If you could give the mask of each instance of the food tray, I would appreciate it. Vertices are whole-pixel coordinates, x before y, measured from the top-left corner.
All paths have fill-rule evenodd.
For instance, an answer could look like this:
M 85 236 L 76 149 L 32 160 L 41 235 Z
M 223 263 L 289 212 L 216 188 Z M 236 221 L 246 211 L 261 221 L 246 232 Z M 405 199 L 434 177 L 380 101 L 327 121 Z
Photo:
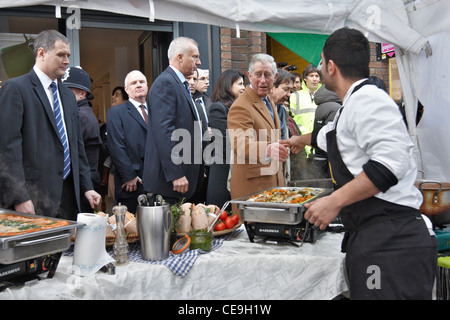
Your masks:
M 19 235 L 16 235 L 0 237 L 0 264 L 10 264 L 64 251 L 70 247 L 70 239 L 76 228 L 84 226 L 86 224 L 73 221 L 69 221 L 68 225 L 46 230 L 41 230 Z M 42 217 L 42 216 L 27 214 L 4 209 L 0 209 L 0 214 L 13 214 L 28 217 Z M 54 220 L 64 220 L 62 219 L 48 217 L 44 217 Z
M 256 222 L 293 225 L 298 224 L 303 221 L 303 214 L 305 210 L 304 204 L 328 193 L 329 189 L 321 188 L 299 187 L 274 187 L 243 197 L 232 200 L 230 202 L 238 205 L 238 208 L 242 210 L 242 217 L 245 222 Z M 295 190 L 297 191 L 307 189 L 311 190 L 318 193 L 317 195 L 301 203 L 280 203 L 260 202 L 256 202 L 250 199 L 252 197 L 264 192 L 272 189 Z

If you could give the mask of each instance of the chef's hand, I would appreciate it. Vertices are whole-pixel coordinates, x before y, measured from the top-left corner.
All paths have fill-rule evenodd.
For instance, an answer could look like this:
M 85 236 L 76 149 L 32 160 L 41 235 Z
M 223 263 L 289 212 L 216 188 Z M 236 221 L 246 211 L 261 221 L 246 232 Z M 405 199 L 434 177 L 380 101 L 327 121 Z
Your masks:
M 137 177 L 126 182 L 121 186 L 123 190 L 124 189 L 124 187 L 127 192 L 132 192 L 137 190 L 137 183 L 143 184 L 142 183 L 142 179 L 137 176 Z
M 172 181 L 173 185 L 173 190 L 182 194 L 184 194 L 188 191 L 189 183 L 186 177 L 184 175 L 183 177 Z
M 29 200 L 15 205 L 15 211 L 24 213 L 35 214 L 35 210 L 34 205 L 31 200 Z
M 278 142 L 274 143 L 272 143 L 268 145 L 266 149 L 266 156 L 274 160 L 280 160 L 278 161 L 284 162 L 289 156 L 289 151 L 286 146 L 285 146 Z
M 101 197 L 96 191 L 92 190 L 89 190 L 84 193 L 84 194 L 90 205 L 93 210 L 95 208 L 93 207 L 100 205 L 101 201 Z
M 322 230 L 326 229 L 329 223 L 330 223 L 336 218 L 342 208 L 335 204 L 336 202 L 331 195 L 330 196 L 326 196 L 305 204 L 304 205 L 307 209 L 304 216 L 309 222 Z

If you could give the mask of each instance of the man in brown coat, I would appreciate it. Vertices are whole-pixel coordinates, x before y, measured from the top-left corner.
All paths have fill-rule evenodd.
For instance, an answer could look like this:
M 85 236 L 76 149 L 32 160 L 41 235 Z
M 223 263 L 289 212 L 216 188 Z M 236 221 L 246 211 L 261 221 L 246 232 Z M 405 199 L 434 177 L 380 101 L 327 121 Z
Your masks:
M 275 104 L 269 99 L 268 94 L 272 87 L 277 76 L 276 62 L 269 54 L 255 54 L 250 62 L 248 74 L 250 84 L 233 104 L 230 109 L 227 120 L 233 157 L 230 186 L 231 198 L 234 199 L 255 193 L 271 187 L 284 186 L 284 181 L 281 162 L 285 161 L 289 155 L 287 148 L 280 144 L 280 122 Z M 233 212 L 238 212 L 237 208 L 233 206 Z

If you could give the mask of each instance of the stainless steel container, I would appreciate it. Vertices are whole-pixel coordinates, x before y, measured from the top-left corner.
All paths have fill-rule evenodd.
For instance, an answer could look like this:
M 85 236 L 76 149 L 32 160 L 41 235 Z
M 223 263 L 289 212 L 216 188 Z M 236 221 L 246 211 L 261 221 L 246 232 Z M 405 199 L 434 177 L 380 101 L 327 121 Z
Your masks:
M 155 261 L 167 259 L 169 255 L 170 245 L 171 225 L 172 219 L 170 207 L 167 203 L 162 205 L 150 206 L 139 205 L 137 209 L 137 221 L 140 243 L 141 254 L 143 259 L 146 260 Z
M 85 224 L 73 221 L 69 221 L 69 224 L 65 226 L 51 229 L 33 232 L 20 235 L 0 237 L 0 264 L 10 264 L 64 251 L 70 247 L 71 240 L 71 236 L 74 232 L 75 228 L 83 226 Z M 12 214 L 30 217 L 42 217 L 38 216 L 22 213 L 4 209 L 0 209 L 0 214 Z M 61 220 L 61 219 L 46 217 L 55 220 Z
M 229 201 L 233 203 L 237 204 L 242 213 L 242 217 L 245 222 L 256 222 L 280 224 L 295 225 L 303 221 L 303 216 L 305 209 L 303 204 L 320 196 L 327 194 L 329 189 L 319 188 L 308 188 L 318 193 L 318 195 L 311 199 L 302 203 L 281 203 L 259 202 L 252 201 L 251 197 L 264 191 Z M 304 189 L 304 187 L 276 187 L 276 189 L 292 189 L 297 190 Z M 274 189 L 273 187 L 266 190 Z

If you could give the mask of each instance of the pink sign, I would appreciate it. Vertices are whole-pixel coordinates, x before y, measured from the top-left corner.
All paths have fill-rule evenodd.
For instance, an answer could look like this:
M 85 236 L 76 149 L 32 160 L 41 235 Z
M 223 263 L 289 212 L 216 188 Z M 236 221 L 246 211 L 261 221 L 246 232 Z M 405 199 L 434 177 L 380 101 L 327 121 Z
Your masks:
M 395 50 L 394 45 L 390 44 L 382 43 L 381 49 L 381 53 L 384 54 L 388 55 L 389 57 L 393 57 L 395 54 Z

